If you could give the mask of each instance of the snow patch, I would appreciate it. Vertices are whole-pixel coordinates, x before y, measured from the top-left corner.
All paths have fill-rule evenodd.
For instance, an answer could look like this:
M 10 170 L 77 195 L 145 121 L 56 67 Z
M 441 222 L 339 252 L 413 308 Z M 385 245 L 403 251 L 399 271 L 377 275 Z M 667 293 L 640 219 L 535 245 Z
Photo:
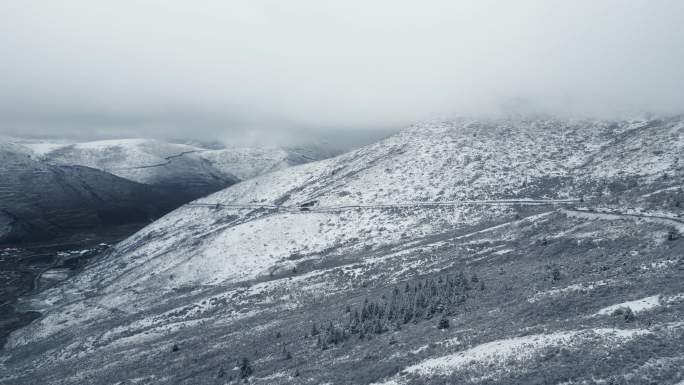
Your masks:
M 653 309 L 657 307 L 661 306 L 660 295 L 653 295 L 655 296 L 646 297 L 641 299 L 630 301 L 625 302 L 613 305 L 601 309 L 594 315 L 596 316 L 609 315 L 613 314 L 616 310 L 623 308 L 629 308 L 635 313 L 646 311 Z
M 464 351 L 440 357 L 425 360 L 417 364 L 412 365 L 404 369 L 405 372 L 426 376 L 445 374 L 461 369 L 468 365 L 477 364 L 489 365 L 494 364 L 502 364 L 511 358 L 521 360 L 531 358 L 543 348 L 552 346 L 561 345 L 569 346 L 582 340 L 596 335 L 602 338 L 617 343 L 650 333 L 646 330 L 640 329 L 624 329 L 603 328 L 599 329 L 590 329 L 579 331 L 563 331 L 550 334 L 539 334 L 498 340 L 482 344 Z
M 569 293 L 576 292 L 582 292 L 591 291 L 596 289 L 600 287 L 607 286 L 616 282 L 610 279 L 592 282 L 575 284 L 560 288 L 554 288 L 549 290 L 536 293 L 531 297 L 526 300 L 530 303 L 534 303 L 546 298 L 554 297 Z
M 577 335 L 577 332 L 559 332 L 551 334 L 542 334 L 498 340 L 483 344 L 467 350 L 453 354 L 436 358 L 428 359 L 417 364 L 405 368 L 405 372 L 426 375 L 445 374 L 471 364 L 478 363 L 497 363 L 511 357 L 522 358 L 528 358 L 543 347 L 563 343 L 569 343 L 573 337 Z

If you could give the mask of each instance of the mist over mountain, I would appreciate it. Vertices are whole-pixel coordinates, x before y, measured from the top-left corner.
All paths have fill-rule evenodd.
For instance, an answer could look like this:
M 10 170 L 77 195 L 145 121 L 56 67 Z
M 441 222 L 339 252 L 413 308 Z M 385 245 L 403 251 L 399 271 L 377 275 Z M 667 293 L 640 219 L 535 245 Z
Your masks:
M 410 1 L 350 1 L 336 3 L 302 0 L 286 3 L 264 0 L 210 1 L 200 6 L 182 1 L 124 0 L 111 4 L 81 0 L 69 0 L 61 3 L 41 2 L 39 7 L 12 0 L 0 4 L 0 45 L 5 53 L 0 65 L 0 133 L 13 136 L 70 137 L 86 140 L 140 137 L 220 140 L 229 143 L 295 145 L 312 137 L 354 138 L 378 130 L 396 129 L 420 121 L 468 116 L 495 116 L 545 114 L 557 117 L 623 118 L 643 113 L 676 114 L 684 110 L 684 75 L 683 32 L 679 17 L 684 11 L 684 4 L 675 0 L 654 1 L 582 0 L 569 2 L 537 0 L 507 3 L 491 0 L 473 2 L 436 0 L 421 5 Z

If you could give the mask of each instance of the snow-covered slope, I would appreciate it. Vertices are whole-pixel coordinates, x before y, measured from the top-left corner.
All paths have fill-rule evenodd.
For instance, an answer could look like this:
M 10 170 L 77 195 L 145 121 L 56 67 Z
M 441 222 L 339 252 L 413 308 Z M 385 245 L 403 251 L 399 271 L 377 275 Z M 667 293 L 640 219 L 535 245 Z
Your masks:
M 98 368 L 104 361 L 122 370 L 116 378 L 152 382 L 213 383 L 220 356 L 250 355 L 260 366 L 259 383 L 290 383 L 295 369 L 276 358 L 268 338 L 274 330 L 292 330 L 283 343 L 305 358 L 343 373 L 346 364 L 356 368 L 346 383 L 366 383 L 384 377 L 395 383 L 410 383 L 417 374 L 417 383 L 445 373 L 378 371 L 361 381 L 360 366 L 370 369 L 377 358 L 357 357 L 355 349 L 372 349 L 361 342 L 321 353 L 311 348 L 321 344 L 302 339 L 312 318 L 324 323 L 344 301 L 357 305 L 363 296 L 384 297 L 393 285 L 465 269 L 487 278 L 478 301 L 469 307 L 473 313 L 451 319 L 466 331 L 486 323 L 491 327 L 471 333 L 472 343 L 489 347 L 490 341 L 513 339 L 535 324 L 535 334 L 558 329 L 561 336 L 586 336 L 576 340 L 577 349 L 601 337 L 606 329 L 600 318 L 587 318 L 585 331 L 564 323 L 568 315 L 540 319 L 538 306 L 546 306 L 531 285 L 555 289 L 540 270 L 564 266 L 577 286 L 606 279 L 602 272 L 584 269 L 585 258 L 601 258 L 604 263 L 672 256 L 682 249 L 681 188 L 684 175 L 679 159 L 684 152 L 684 119 L 674 118 L 644 121 L 570 121 L 535 119 L 476 121 L 464 120 L 416 125 L 378 143 L 333 158 L 259 176 L 183 206 L 116 246 L 112 253 L 69 282 L 38 296 L 33 305 L 47 312 L 45 317 L 10 337 L 7 365 L 15 376 L 6 383 L 32 377 L 31 369 L 42 357 L 55 357 L 41 363 L 40 374 L 73 363 L 98 380 L 108 372 Z M 449 345 L 422 348 L 414 344 L 440 339 L 421 317 L 416 330 L 392 333 L 395 342 L 380 340 L 409 369 L 434 356 L 452 357 Z M 621 284 L 609 297 L 576 305 L 589 315 L 610 304 L 626 302 L 641 287 Z M 184 358 L 206 355 L 204 363 L 166 362 L 165 350 L 170 341 L 186 344 Z M 189 365 L 198 370 L 188 377 L 160 369 L 166 365 Z M 518 315 L 510 321 L 497 314 L 503 297 Z M 304 375 L 320 382 L 333 378 L 308 365 Z M 677 274 L 648 287 L 661 290 L 678 278 Z M 159 359 L 157 364 L 142 357 L 142 343 Z M 259 339 L 261 348 L 252 353 L 246 339 Z M 645 269 L 638 278 L 650 282 L 657 274 Z M 63 383 L 77 383 L 79 378 L 63 372 Z M 145 359 L 146 366 L 130 373 L 135 360 Z M 631 340 L 652 333 L 639 330 L 629 334 Z M 479 358 L 479 348 L 464 351 Z M 407 349 L 392 347 L 399 338 Z M 560 269 L 552 281 L 563 279 Z M 553 346 L 538 344 L 540 352 Z M 649 250 L 643 258 L 638 250 Z
M 117 278 L 125 285 L 157 280 L 160 286 L 169 286 L 164 277 L 174 275 L 175 285 L 216 283 L 253 278 L 263 274 L 292 255 L 320 253 L 331 248 L 358 249 L 395 243 L 401 239 L 442 232 L 455 227 L 495 221 L 499 217 L 515 213 L 506 205 L 483 206 L 466 203 L 479 200 L 556 200 L 575 199 L 595 193 L 595 187 L 635 180 L 650 181 L 669 173 L 676 179 L 682 174 L 676 159 L 683 151 L 682 122 L 678 120 L 656 124 L 652 122 L 567 122 L 534 120 L 475 123 L 465 121 L 423 125 L 414 127 L 386 140 L 339 157 L 290 169 L 250 180 L 197 201 L 164 218 L 121 245 L 123 258 L 136 266 L 130 273 Z M 661 153 L 644 146 L 642 156 L 611 142 L 621 143 L 632 137 L 637 130 L 642 136 L 667 138 Z M 324 210 L 284 212 L 265 209 L 214 209 L 213 204 L 240 205 L 273 205 L 296 206 L 311 201 Z M 340 206 L 405 204 L 415 202 L 457 202 L 440 208 L 422 207 L 346 210 L 340 213 L 333 208 Z M 615 162 L 614 172 L 606 177 L 606 165 L 596 160 L 598 156 L 609 158 L 606 162 Z M 659 165 L 652 169 L 629 163 L 633 159 Z M 147 237 L 153 238 L 148 242 L 138 242 Z
M 179 157 L 183 154 L 190 154 L 200 151 L 200 149 L 189 145 L 167 143 L 155 140 L 145 139 L 123 139 L 119 140 L 107 140 L 69 144 L 58 146 L 47 146 L 43 143 L 30 143 L 26 145 L 34 150 L 47 159 L 64 164 L 76 164 L 98 169 L 112 173 L 116 175 L 142 183 L 155 184 L 161 177 L 154 168 L 166 166 L 169 157 Z
M 305 153 L 301 153 L 294 149 L 281 148 L 277 147 L 231 147 L 222 149 L 205 151 L 200 155 L 216 168 L 228 174 L 236 176 L 239 180 L 245 180 L 270 172 L 281 170 L 288 167 L 322 159 L 327 156 L 320 153 L 316 153 L 312 155 Z
M 224 188 L 240 180 L 248 179 L 261 174 L 320 159 L 328 155 L 323 151 L 312 151 L 275 147 L 233 147 L 218 149 L 209 149 L 193 145 L 173 143 L 150 139 L 119 139 L 77 143 L 22 140 L 21 144 L 33 150 L 35 154 L 45 160 L 55 164 L 78 165 L 94 168 L 140 183 L 172 189 L 193 199 Z
M 21 144 L 30 149 L 37 155 L 47 160 L 57 163 L 82 165 L 103 170 L 122 177 L 146 184 L 158 184 L 172 177 L 169 173 L 175 172 L 179 174 L 186 170 L 176 170 L 180 164 L 192 164 L 201 171 L 202 163 L 206 171 L 225 178 L 236 177 L 240 180 L 246 180 L 264 173 L 280 170 L 287 167 L 330 157 L 334 152 L 314 146 L 290 147 L 231 146 L 226 148 L 210 149 L 193 145 L 165 142 L 157 140 L 136 138 L 132 139 L 105 140 L 90 142 L 71 143 L 63 141 L 54 142 L 34 140 L 20 140 Z
M 82 199 L 84 207 L 91 205 L 90 198 L 83 198 L 83 188 L 67 188 L 49 203 L 45 203 L 54 187 L 74 185 L 74 180 L 59 180 L 61 174 L 66 178 L 88 178 L 90 190 L 112 189 L 111 193 L 101 194 L 103 207 L 117 201 L 135 203 L 145 214 L 120 211 L 120 221 L 146 222 L 148 217 L 155 217 L 186 202 L 222 189 L 240 180 L 314 160 L 329 154 L 313 146 L 297 149 L 238 147 L 212 150 L 186 144 L 179 144 L 149 139 L 106 140 L 90 142 L 49 141 L 32 139 L 0 138 L 0 155 L 2 159 L 2 194 L 0 198 L 0 207 L 5 208 L 0 215 L 0 242 L 10 239 L 8 234 L 13 233 L 12 240 L 40 239 L 59 233 L 58 228 L 72 228 L 71 222 L 77 221 L 80 227 L 97 223 L 77 215 L 81 219 L 70 218 L 66 213 L 80 211 L 72 206 Z M 57 209 L 65 214 L 47 220 L 44 214 L 53 212 Z M 116 187 L 112 188 L 112 184 L 120 184 L 126 179 L 129 190 Z M 136 198 L 126 195 L 134 190 L 139 190 Z M 39 188 L 50 180 L 50 188 Z M 83 175 L 78 176 L 70 175 L 76 170 Z M 36 223 L 36 215 L 42 218 Z M 59 203 L 69 207 L 60 208 Z M 28 226 L 25 219 L 33 224 Z
M 214 167 L 199 155 L 206 149 L 187 145 L 170 143 L 149 139 L 120 139 L 58 145 L 47 145 L 42 142 L 30 142 L 25 144 L 39 153 L 43 159 L 53 164 L 78 165 L 94 168 L 140 183 L 161 187 L 178 193 L 184 200 L 196 198 L 226 187 L 236 182 L 237 178 L 228 173 Z
M 71 230 L 95 227 L 124 221 L 145 223 L 172 208 L 167 196 L 149 187 L 97 170 L 79 166 L 60 166 L 44 163 L 28 148 L 14 143 L 0 142 L 0 243 L 21 241 L 28 239 L 36 240 L 66 234 Z

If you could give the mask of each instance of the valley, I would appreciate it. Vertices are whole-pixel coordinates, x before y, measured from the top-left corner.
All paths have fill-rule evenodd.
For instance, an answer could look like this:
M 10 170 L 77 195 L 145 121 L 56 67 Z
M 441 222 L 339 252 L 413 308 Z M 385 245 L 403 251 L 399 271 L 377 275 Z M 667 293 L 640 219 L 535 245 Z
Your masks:
M 93 230 L 88 232 L 80 232 L 67 238 L 15 245 L 3 245 L 0 249 L 0 316 L 0 346 L 4 345 L 5 339 L 11 332 L 28 324 L 41 314 L 37 312 L 22 308 L 21 301 L 69 278 L 85 267 L 90 261 L 116 243 L 143 227 L 143 224 L 132 224 Z
M 313 160 L 317 153 L 314 149 L 301 148 L 301 159 L 280 149 L 235 149 L 229 154 L 227 150 L 198 148 L 193 146 L 138 139 L 77 143 L 9 138 L 0 141 L 0 279 L 0 348 L 10 333 L 40 316 L 39 312 L 23 308 L 21 301 L 69 278 L 114 244 L 126 238 L 165 213 L 189 201 L 236 183 L 239 179 L 226 169 L 236 170 L 241 177 L 246 178 L 295 163 Z M 199 153 L 207 154 L 220 165 L 221 170 L 212 166 L 206 158 L 196 158 Z

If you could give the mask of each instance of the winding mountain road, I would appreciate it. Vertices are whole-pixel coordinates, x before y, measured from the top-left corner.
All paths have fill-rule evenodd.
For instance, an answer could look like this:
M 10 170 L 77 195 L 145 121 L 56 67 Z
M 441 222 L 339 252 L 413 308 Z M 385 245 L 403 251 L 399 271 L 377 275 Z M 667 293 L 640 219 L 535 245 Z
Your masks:
M 467 205 L 563 205 L 574 204 L 581 201 L 577 199 L 549 200 L 521 199 L 513 199 L 511 200 L 479 200 L 457 201 L 431 202 L 413 202 L 390 204 L 348 205 L 326 206 L 316 206 L 306 207 L 298 205 L 274 205 L 252 204 L 232 204 L 210 203 L 188 203 L 187 206 L 208 207 L 218 209 L 267 209 L 287 211 L 310 212 L 325 212 L 361 209 L 380 209 L 403 208 L 428 208 L 453 207 Z
M 117 171 L 128 170 L 141 169 L 161 167 L 168 165 L 172 162 L 173 159 L 182 157 L 188 154 L 202 152 L 202 150 L 192 150 L 190 151 L 186 151 L 175 154 L 170 156 L 164 157 L 165 162 L 155 164 L 138 166 L 133 167 L 115 168 L 105 169 L 104 171 L 110 172 L 111 171 Z

